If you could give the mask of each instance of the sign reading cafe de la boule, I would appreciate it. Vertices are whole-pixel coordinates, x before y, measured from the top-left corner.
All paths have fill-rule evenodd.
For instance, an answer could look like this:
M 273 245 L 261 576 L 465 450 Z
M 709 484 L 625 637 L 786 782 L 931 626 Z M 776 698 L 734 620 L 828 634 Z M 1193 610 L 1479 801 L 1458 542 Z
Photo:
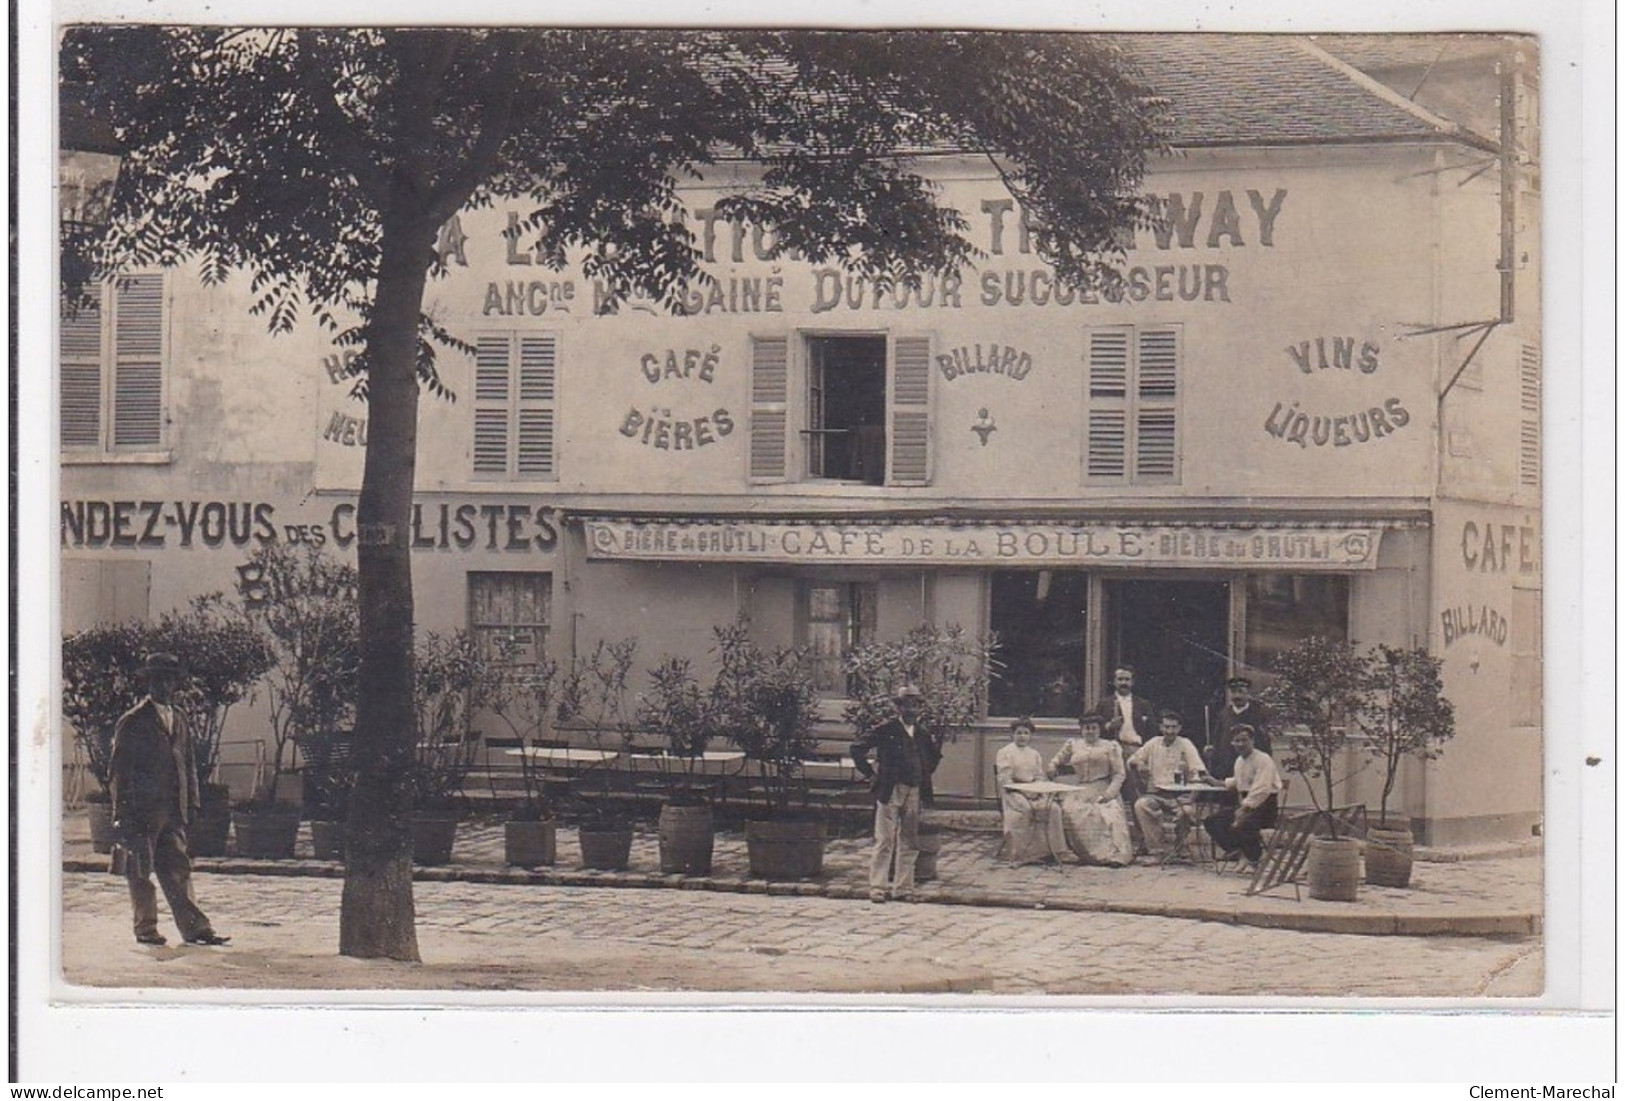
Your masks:
M 1380 526 L 1170 526 L 1123 524 L 1036 523 L 963 525 L 726 521 L 681 522 L 588 520 L 585 525 L 589 558 L 605 559 L 791 563 L 812 561 L 884 564 L 1044 563 L 1310 569 L 1374 569 L 1382 530 Z

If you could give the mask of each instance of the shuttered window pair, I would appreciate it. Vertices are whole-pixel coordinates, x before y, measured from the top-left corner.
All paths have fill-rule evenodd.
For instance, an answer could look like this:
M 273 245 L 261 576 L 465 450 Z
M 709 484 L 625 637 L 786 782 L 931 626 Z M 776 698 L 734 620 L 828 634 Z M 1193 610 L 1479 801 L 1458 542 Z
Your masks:
M 558 377 L 558 339 L 555 333 L 487 333 L 476 337 L 472 470 L 476 479 L 557 480 L 556 438 Z
M 810 393 L 806 404 L 792 400 L 792 356 L 790 336 L 762 336 L 752 340 L 749 478 L 754 483 L 785 482 L 797 477 L 792 452 L 796 436 L 815 436 L 824 429 L 818 402 Z M 930 339 L 923 336 L 896 336 L 889 338 L 884 419 L 884 484 L 895 486 L 922 486 L 930 483 L 932 472 L 930 421 Z M 808 468 L 808 477 L 828 476 L 819 462 Z M 822 447 L 813 446 L 800 451 L 817 454 Z
M 83 300 L 61 320 L 59 355 L 60 443 L 65 451 L 151 451 L 164 446 L 164 277 L 159 273 L 118 278 L 105 284 L 85 286 Z
M 1120 326 L 1088 330 L 1086 346 L 1085 397 L 1087 432 L 1083 458 L 1085 479 L 1091 482 L 1174 483 L 1179 480 L 1180 458 L 1178 430 L 1182 357 L 1182 334 L 1180 326 L 1144 327 Z

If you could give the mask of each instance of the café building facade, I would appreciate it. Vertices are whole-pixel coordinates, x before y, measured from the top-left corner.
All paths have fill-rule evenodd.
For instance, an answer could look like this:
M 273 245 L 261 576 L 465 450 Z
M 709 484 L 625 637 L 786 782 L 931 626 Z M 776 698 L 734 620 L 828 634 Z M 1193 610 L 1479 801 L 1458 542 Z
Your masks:
M 1144 187 L 1162 201 L 1167 223 L 1134 236 L 1122 295 L 1083 294 L 1058 283 L 1032 249 L 1024 214 L 983 159 L 944 153 L 920 161 L 970 223 L 983 257 L 960 275 L 889 288 L 775 252 L 770 234 L 717 217 L 715 200 L 751 177 L 751 165 L 724 165 L 684 195 L 711 281 L 692 290 L 681 315 L 639 301 L 616 303 L 580 272 L 545 269 L 506 232 L 519 210 L 464 211 L 440 235 L 448 276 L 430 285 L 428 309 L 477 353 L 440 358 L 454 400 L 424 399 L 413 540 L 417 615 L 425 628 L 517 633 L 557 659 L 635 635 L 640 670 L 671 654 L 709 662 L 713 627 L 745 613 L 762 643 L 810 646 L 838 742 L 843 650 L 932 623 L 999 637 L 985 724 L 950 745 L 935 786 L 945 796 L 991 800 L 991 762 L 1013 715 L 1035 715 L 1047 754 L 1126 661 L 1146 696 L 1182 711 L 1197 733 L 1227 674 L 1266 675 L 1273 656 L 1306 634 L 1427 647 L 1442 658 L 1459 731 L 1439 763 L 1405 771 L 1397 799 L 1429 844 L 1528 836 L 1541 808 L 1538 278 L 1527 256 L 1507 270 L 1505 241 L 1535 256 L 1529 174 L 1499 143 L 1403 99 L 1322 48 L 1302 41 L 1158 39 L 1145 67 L 1179 118 L 1175 154 L 1154 162 Z M 352 555 L 366 420 L 338 349 L 311 325 L 272 339 L 237 282 L 210 288 L 181 269 L 107 286 L 102 310 L 62 329 L 62 629 L 161 612 L 201 592 L 251 588 L 243 558 L 265 541 L 304 541 Z M 1352 799 L 1375 799 L 1374 777 L 1351 752 Z M 263 719 L 249 708 L 233 720 L 245 739 Z M 1508 228 L 1506 173 L 1518 210 Z

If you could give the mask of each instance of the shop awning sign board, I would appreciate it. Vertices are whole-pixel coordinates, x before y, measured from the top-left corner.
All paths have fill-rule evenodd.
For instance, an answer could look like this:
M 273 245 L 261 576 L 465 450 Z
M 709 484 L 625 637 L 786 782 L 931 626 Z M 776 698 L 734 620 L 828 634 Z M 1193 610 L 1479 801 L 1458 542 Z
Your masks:
M 935 524 L 900 522 L 822 522 L 698 520 L 589 520 L 584 521 L 588 558 L 606 560 L 795 564 L 828 563 L 851 565 L 968 565 L 1123 566 L 1347 571 L 1374 569 L 1383 528 L 1379 525 L 1145 525 L 1114 523 Z

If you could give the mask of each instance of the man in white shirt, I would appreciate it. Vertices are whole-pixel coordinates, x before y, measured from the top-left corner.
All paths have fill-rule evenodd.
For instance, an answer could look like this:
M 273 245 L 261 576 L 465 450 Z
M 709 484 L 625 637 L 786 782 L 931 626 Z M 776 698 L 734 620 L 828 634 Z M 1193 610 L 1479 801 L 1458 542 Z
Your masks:
M 1231 744 L 1235 757 L 1233 775 L 1225 780 L 1225 785 L 1238 793 L 1239 802 L 1233 813 L 1215 813 L 1204 824 L 1212 839 L 1217 852 L 1229 856 L 1239 851 L 1251 867 L 1261 859 L 1263 850 L 1260 830 L 1275 826 L 1279 811 L 1279 798 L 1283 785 L 1278 769 L 1269 755 L 1255 748 L 1252 728 L 1239 725 L 1231 731 Z
M 1207 773 L 1199 752 L 1191 741 L 1182 735 L 1182 717 L 1174 710 L 1163 710 L 1160 721 L 1160 737 L 1146 743 L 1127 760 L 1130 771 L 1144 775 L 1146 793 L 1135 800 L 1133 807 L 1148 854 L 1158 857 L 1167 855 L 1169 843 L 1164 825 L 1186 812 L 1179 797 L 1156 794 L 1156 789 L 1205 778 Z

